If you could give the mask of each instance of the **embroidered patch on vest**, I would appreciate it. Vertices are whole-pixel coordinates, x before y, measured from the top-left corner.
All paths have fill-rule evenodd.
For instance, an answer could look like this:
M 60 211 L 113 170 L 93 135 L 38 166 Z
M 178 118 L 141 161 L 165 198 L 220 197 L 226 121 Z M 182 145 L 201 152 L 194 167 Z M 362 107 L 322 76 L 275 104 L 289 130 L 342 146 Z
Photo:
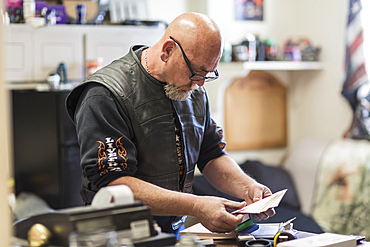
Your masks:
M 107 173 L 110 172 L 122 171 L 128 169 L 127 164 L 128 159 L 126 150 L 121 142 L 123 136 L 115 141 L 110 137 L 105 138 L 105 142 L 97 141 L 99 143 L 98 152 L 98 165 L 100 173 L 100 177 Z

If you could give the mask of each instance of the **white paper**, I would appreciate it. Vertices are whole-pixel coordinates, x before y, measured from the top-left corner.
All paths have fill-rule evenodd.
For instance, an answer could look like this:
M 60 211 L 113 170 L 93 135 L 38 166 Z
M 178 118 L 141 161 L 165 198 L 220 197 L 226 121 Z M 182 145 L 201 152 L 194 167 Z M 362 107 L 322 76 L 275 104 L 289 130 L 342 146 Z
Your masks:
M 255 214 L 267 211 L 270 207 L 271 208 L 277 207 L 285 194 L 287 190 L 288 189 L 284 189 L 275 193 L 270 196 L 266 197 L 243 208 L 232 212 L 235 213 L 243 213 L 245 214 L 250 213 Z
M 212 232 L 205 227 L 200 223 L 198 223 L 185 229 L 181 231 L 180 230 L 180 235 L 184 235 L 188 233 L 190 233 L 196 235 L 201 239 L 211 238 L 214 239 L 235 239 L 237 233 L 233 232 L 224 233 L 220 233 Z
M 107 186 L 102 188 L 97 192 L 92 201 L 92 206 L 95 207 L 102 207 L 110 205 L 126 205 L 134 203 L 134 198 L 132 190 L 127 186 L 125 185 L 116 185 L 114 186 Z

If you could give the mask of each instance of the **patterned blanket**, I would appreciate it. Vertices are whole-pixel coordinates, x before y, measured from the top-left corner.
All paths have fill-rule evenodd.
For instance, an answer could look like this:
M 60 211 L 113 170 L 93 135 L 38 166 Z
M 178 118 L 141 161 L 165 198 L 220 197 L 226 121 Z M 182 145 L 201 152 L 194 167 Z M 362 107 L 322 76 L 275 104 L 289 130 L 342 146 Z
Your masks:
M 324 231 L 333 233 L 365 235 L 370 240 L 370 142 L 365 140 L 358 140 L 346 139 L 336 141 L 330 144 L 325 151 L 321 159 L 316 178 L 316 183 L 312 209 L 312 216 Z

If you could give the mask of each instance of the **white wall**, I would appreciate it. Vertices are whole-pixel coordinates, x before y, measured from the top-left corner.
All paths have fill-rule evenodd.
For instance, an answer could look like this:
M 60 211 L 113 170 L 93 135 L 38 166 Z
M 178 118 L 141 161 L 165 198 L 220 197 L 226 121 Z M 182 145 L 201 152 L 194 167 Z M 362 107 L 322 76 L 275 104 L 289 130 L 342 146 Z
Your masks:
M 309 1 L 300 1 L 299 12 L 300 19 L 299 24 L 295 28 L 295 32 L 301 34 L 311 37 L 322 47 L 321 59 L 325 64 L 325 69 L 311 78 L 307 77 L 298 78 L 293 88 L 294 90 L 290 106 L 291 118 L 291 132 L 293 145 L 299 140 L 306 137 L 323 137 L 334 138 L 341 137 L 349 126 L 352 118 L 352 113 L 346 100 L 341 95 L 342 86 L 344 79 L 345 36 L 345 29 L 347 20 L 348 0 L 327 0 L 325 1 L 315 0 Z
M 147 3 L 148 13 L 148 17 L 153 20 L 155 20 L 164 21 L 168 23 L 170 22 L 180 14 L 186 12 L 187 12 L 187 7 L 186 0 L 175 0 L 177 1 L 171 0 L 148 0 Z
M 234 0 L 209 0 L 207 7 L 207 14 L 218 24 L 225 39 L 235 44 L 241 42 L 248 31 L 254 34 L 259 35 L 261 39 L 272 38 L 280 42 L 281 37 L 285 37 L 294 31 L 294 23 L 293 21 L 295 13 L 295 8 L 288 3 L 295 4 L 295 0 L 264 0 L 264 21 L 236 21 L 234 17 Z
M 233 43 L 239 43 L 244 37 L 245 33 L 250 32 L 259 35 L 261 39 L 274 38 L 281 49 L 286 40 L 291 37 L 309 37 L 315 46 L 321 46 L 320 60 L 324 62 L 324 69 L 320 71 L 290 72 L 273 72 L 277 77 L 288 85 L 289 94 L 288 111 L 288 149 L 275 149 L 255 151 L 235 152 L 228 152 L 233 158 L 240 162 L 248 158 L 259 159 L 267 163 L 276 164 L 282 159 L 289 148 L 294 147 L 301 139 L 309 137 L 340 138 L 351 123 L 352 113 L 346 100 L 341 96 L 341 92 L 344 76 L 345 29 L 347 18 L 348 0 L 264 0 L 264 21 L 234 21 L 233 0 L 208 0 L 207 13 L 219 26 L 225 38 Z M 222 78 L 222 72 L 220 80 L 216 86 L 210 84 L 206 85 L 211 97 L 211 108 L 218 110 L 215 101 L 220 97 L 211 95 L 218 91 L 219 85 L 230 79 Z
M 187 12 L 197 12 L 206 14 L 207 10 L 207 0 L 147 0 L 148 15 L 151 20 L 157 20 L 164 21 L 169 23 L 175 18 L 182 13 Z

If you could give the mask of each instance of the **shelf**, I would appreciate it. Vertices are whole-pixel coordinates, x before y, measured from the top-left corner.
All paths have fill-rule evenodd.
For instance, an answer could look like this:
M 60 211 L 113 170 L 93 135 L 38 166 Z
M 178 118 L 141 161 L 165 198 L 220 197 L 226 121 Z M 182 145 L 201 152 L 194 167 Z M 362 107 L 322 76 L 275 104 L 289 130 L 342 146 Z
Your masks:
M 7 83 L 4 87 L 8 90 L 27 90 L 46 91 L 56 91 L 53 89 L 51 89 L 50 85 L 45 82 L 32 82 L 30 83 Z M 57 91 L 69 91 L 71 90 L 81 82 L 79 81 L 71 81 L 66 84 L 60 84 L 60 85 Z
M 287 71 L 306 70 L 319 70 L 323 69 L 323 64 L 320 62 L 309 62 L 287 61 L 259 61 L 257 62 L 243 62 L 243 69 L 248 70 L 283 70 Z
M 264 61 L 250 62 L 223 62 L 219 63 L 220 70 L 224 69 L 229 70 L 244 70 L 248 71 L 253 70 L 265 70 L 286 71 L 295 71 L 316 70 L 320 70 L 324 68 L 323 63 L 321 62 L 313 62 L 283 61 Z

